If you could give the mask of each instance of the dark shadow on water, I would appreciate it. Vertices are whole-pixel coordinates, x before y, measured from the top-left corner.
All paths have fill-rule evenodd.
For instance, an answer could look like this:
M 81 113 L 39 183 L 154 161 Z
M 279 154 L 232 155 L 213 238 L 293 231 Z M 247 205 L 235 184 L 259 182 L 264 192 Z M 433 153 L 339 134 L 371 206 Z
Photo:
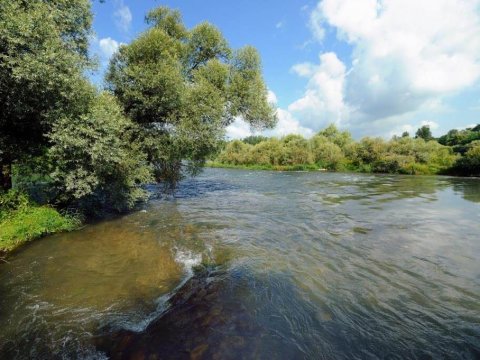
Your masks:
M 348 311 L 344 299 L 338 298 L 338 304 L 333 303 L 328 306 L 335 311 L 322 310 L 318 304 L 311 303 L 293 284 L 289 275 L 284 273 L 254 274 L 246 268 L 240 267 L 228 270 L 218 269 L 204 269 L 198 272 L 168 300 L 170 307 L 142 332 L 118 330 L 106 327 L 93 340 L 94 346 L 111 359 L 326 359 L 379 358 L 399 359 L 406 358 L 431 359 L 436 358 L 455 358 L 476 359 L 480 354 L 480 348 L 467 340 L 458 343 L 453 337 L 436 338 L 436 332 L 427 335 L 421 331 L 415 336 L 416 329 L 410 334 L 400 334 L 393 328 L 386 325 L 384 316 L 373 311 L 368 315 Z M 369 325 L 362 329 L 361 324 L 367 325 L 371 322 L 375 328 L 375 334 L 368 332 Z M 361 304 L 366 309 L 370 304 Z
M 218 269 L 203 269 L 195 274 L 181 289 L 168 300 L 170 307 L 141 333 L 126 330 L 112 331 L 104 328 L 104 333 L 94 339 L 95 346 L 112 359 L 239 359 L 267 358 L 286 359 L 313 357 L 312 353 L 308 354 L 314 346 L 301 332 L 294 336 L 291 329 L 297 325 L 289 323 L 288 314 L 284 313 L 286 302 L 295 306 L 295 310 L 306 322 L 300 327 L 313 328 L 319 326 L 318 321 L 296 293 L 294 287 L 281 276 L 268 276 L 268 280 L 256 277 L 244 269 L 229 271 Z

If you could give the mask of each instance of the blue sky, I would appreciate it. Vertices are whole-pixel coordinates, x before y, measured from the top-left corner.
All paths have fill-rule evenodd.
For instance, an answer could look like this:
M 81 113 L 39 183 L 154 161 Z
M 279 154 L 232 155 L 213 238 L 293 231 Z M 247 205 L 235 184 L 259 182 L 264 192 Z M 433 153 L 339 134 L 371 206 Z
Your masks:
M 108 0 L 103 4 L 95 1 L 93 7 L 95 37 L 92 41 L 92 51 L 98 54 L 103 70 L 111 55 L 121 43 L 128 43 L 145 29 L 144 17 L 148 10 L 160 5 L 166 5 L 180 10 L 187 27 L 192 27 L 202 21 L 209 21 L 219 28 L 232 46 L 236 48 L 249 44 L 257 47 L 262 57 L 265 80 L 271 92 L 270 97 L 278 108 L 279 125 L 265 134 L 281 136 L 290 133 L 299 133 L 309 136 L 332 122 L 352 132 L 356 138 L 366 135 L 389 137 L 407 130 L 412 133 L 423 124 L 430 125 L 435 135 L 440 135 L 453 128 L 461 128 L 480 122 L 480 0 L 348 0 L 298 1 L 250 0 L 236 1 L 206 0 L 200 1 Z M 243 137 L 250 133 L 248 126 L 239 118 L 226 132 L 231 137 Z M 93 79 L 101 83 L 101 71 Z

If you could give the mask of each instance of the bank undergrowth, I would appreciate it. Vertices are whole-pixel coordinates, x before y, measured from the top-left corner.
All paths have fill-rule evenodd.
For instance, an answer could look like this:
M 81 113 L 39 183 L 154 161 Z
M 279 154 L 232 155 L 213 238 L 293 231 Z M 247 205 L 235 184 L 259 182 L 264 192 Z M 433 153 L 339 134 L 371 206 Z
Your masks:
M 400 137 L 396 136 L 387 141 L 381 138 L 365 137 L 358 141 L 354 140 L 348 131 L 340 131 L 334 125 L 330 125 L 308 140 L 300 135 L 290 135 L 280 138 L 268 138 L 260 136 L 254 136 L 240 140 L 234 140 L 226 143 L 223 150 L 207 165 L 211 167 L 238 168 L 257 170 L 325 170 L 341 172 L 384 173 L 418 175 L 431 175 L 444 174 L 468 176 L 480 176 L 480 141 L 473 141 L 463 144 L 461 148 L 449 145 L 445 145 L 432 138 L 410 137 L 407 133 Z M 480 132 L 466 129 L 475 134 Z
M 25 195 L 17 191 L 12 190 L 8 192 L 0 195 L 0 256 L 7 254 L 28 242 L 46 235 L 64 231 L 70 231 L 80 227 L 81 221 L 75 216 L 62 214 L 51 206 L 40 206 L 33 202 Z

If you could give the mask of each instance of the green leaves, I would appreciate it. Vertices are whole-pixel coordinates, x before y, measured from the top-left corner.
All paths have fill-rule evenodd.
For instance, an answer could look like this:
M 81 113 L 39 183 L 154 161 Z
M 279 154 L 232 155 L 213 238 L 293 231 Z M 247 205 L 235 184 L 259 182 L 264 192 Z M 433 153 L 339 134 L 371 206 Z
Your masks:
M 147 14 L 146 21 L 152 26 L 130 44 L 122 47 L 111 63 L 106 79 L 108 87 L 119 100 L 127 115 L 139 126 L 139 137 L 142 148 L 154 169 L 158 180 L 177 182 L 185 172 L 195 173 L 209 155 L 217 150 L 226 126 L 232 122 L 235 116 L 241 116 L 255 128 L 273 127 L 276 121 L 275 111 L 267 101 L 267 90 L 261 75 L 260 57 L 254 48 L 248 47 L 237 51 L 232 58 L 232 51 L 220 31 L 209 23 L 202 23 L 189 30 L 182 25 L 180 12 L 160 7 Z
M 61 114 L 77 114 L 82 112 L 84 104 L 84 80 L 83 73 L 91 64 L 87 56 L 88 40 L 91 22 L 90 2 L 86 0 L 69 1 L 65 0 L 45 1 L 33 0 L 28 2 L 22 1 L 2 1 L 0 5 L 0 77 L 0 101 L 3 105 L 0 109 L 0 138 L 1 154 L 0 163 L 10 164 L 27 156 L 39 154 L 47 141 L 44 135 L 50 131 L 53 119 Z
M 152 180 L 150 169 L 147 164 L 145 155 L 140 151 L 140 146 L 132 139 L 132 133 L 134 126 L 123 114 L 115 99 L 110 94 L 102 93 L 95 98 L 88 112 L 77 118 L 64 117 L 57 120 L 49 137 L 52 143 L 50 150 L 50 156 L 55 160 L 56 168 L 52 176 L 63 190 L 63 201 L 67 203 L 76 200 L 79 204 L 86 202 L 90 205 L 109 207 L 119 211 L 125 210 L 133 207 L 137 201 L 144 200 L 148 194 L 139 186 Z

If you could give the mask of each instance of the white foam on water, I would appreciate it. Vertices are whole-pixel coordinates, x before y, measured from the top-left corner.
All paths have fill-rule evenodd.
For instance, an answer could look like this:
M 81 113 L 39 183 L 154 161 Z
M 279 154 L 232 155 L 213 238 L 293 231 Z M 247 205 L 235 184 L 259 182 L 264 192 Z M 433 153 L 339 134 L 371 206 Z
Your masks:
M 179 284 L 170 292 L 161 296 L 156 300 L 157 308 L 142 320 L 134 322 L 128 321 L 121 321 L 118 323 L 122 328 L 136 332 L 144 331 L 149 324 L 156 319 L 169 308 L 168 300 L 194 275 L 193 268 L 201 264 L 202 260 L 202 254 L 196 254 L 188 250 L 182 250 L 175 248 L 175 254 L 174 258 L 176 262 L 183 266 L 187 276 L 185 276 Z
M 196 254 L 188 250 L 184 250 L 176 249 L 175 257 L 175 261 L 183 266 L 188 275 L 191 276 L 193 275 L 193 268 L 196 266 L 200 265 L 202 260 L 202 255 L 200 254 Z

